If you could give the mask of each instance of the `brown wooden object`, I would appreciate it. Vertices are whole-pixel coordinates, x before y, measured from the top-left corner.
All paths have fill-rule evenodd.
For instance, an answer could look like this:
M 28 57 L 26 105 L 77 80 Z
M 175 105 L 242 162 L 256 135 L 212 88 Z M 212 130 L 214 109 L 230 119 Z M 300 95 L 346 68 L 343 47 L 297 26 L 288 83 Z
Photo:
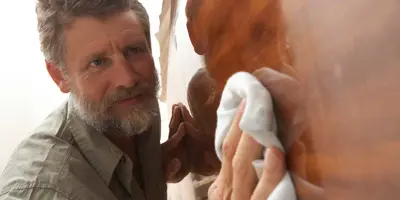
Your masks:
M 308 129 L 299 135 L 287 136 L 295 138 L 296 142 L 291 144 L 301 146 L 296 148 L 286 145 L 286 149 L 298 149 L 298 151 L 289 151 L 288 162 L 295 181 L 299 199 L 349 199 L 353 200 L 384 199 L 398 199 L 400 195 L 400 133 L 400 59 L 400 0 L 352 0 L 342 1 L 320 0 L 281 1 L 269 0 L 251 0 L 243 1 L 221 0 L 204 0 L 196 18 L 196 31 L 207 41 L 205 57 L 208 71 L 218 84 L 216 91 L 220 91 L 228 77 L 239 70 L 251 72 L 263 66 L 267 66 L 296 77 L 302 82 L 301 89 L 306 100 L 303 106 L 306 114 L 305 121 Z M 299 156 L 305 160 L 299 163 Z M 191 104 L 197 104 L 194 99 Z

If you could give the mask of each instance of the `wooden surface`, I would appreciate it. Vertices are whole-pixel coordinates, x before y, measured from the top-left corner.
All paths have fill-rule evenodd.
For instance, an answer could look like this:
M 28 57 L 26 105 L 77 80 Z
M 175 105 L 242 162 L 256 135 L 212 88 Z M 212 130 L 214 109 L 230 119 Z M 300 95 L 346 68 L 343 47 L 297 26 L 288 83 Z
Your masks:
M 206 41 L 205 48 L 205 57 L 206 67 L 211 77 L 217 81 L 217 86 L 221 89 L 229 77 L 234 73 L 238 71 L 244 71 L 251 72 L 258 68 L 267 66 L 282 71 L 293 74 L 293 70 L 289 66 L 291 63 L 291 56 L 287 47 L 285 29 L 284 31 L 283 16 L 279 1 L 248 0 L 244 1 L 231 1 L 227 0 L 221 1 L 211 1 L 203 0 L 200 8 L 194 20 L 196 34 L 202 41 Z
M 294 138 L 296 142 L 284 145 L 289 149 L 288 162 L 300 200 L 325 199 L 348 199 L 353 200 L 396 199 L 400 197 L 400 120 L 400 42 L 400 0 L 353 0 L 341 1 L 321 0 L 279 1 L 271 0 L 267 1 L 261 0 L 237 1 L 205 1 L 197 20 L 198 25 L 197 30 L 207 41 L 206 63 L 208 71 L 221 87 L 230 75 L 237 71 L 252 71 L 263 66 L 268 66 L 289 74 L 295 74 L 302 84 L 300 89 L 305 97 L 304 107 L 306 131 L 295 135 L 285 136 Z M 291 49 L 286 48 L 288 43 Z
M 302 179 L 323 189 L 323 197 L 330 199 L 398 199 L 400 195 L 400 161 L 398 154 L 400 147 L 400 108 L 397 104 L 400 100 L 400 42 L 398 38 L 400 34 L 400 2 L 395 0 L 384 0 L 380 1 L 364 0 L 333 1 L 325 0 L 291 1 L 283 0 L 283 8 L 287 21 L 288 33 L 294 57 L 293 64 L 303 81 L 304 94 L 307 100 L 306 104 L 308 131 L 303 133 L 299 139 L 306 148 L 304 152 L 306 160 L 305 165 L 309 175 Z M 308 196 L 300 196 L 300 199 L 313 199 Z

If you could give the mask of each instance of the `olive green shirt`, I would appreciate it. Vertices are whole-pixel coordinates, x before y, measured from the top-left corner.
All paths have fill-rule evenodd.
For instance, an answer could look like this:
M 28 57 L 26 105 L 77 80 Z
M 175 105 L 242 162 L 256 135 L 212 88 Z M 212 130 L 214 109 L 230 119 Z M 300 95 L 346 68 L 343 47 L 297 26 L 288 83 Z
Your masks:
M 137 136 L 138 154 L 142 172 L 143 188 L 139 186 L 132 174 L 133 164 L 129 157 L 113 144 L 101 133 L 96 132 L 84 124 L 71 110 L 71 105 L 68 101 L 49 115 L 30 137 L 26 139 L 17 147 L 4 171 L 0 177 L 0 200 L 6 199 L 43 200 L 125 200 L 129 199 L 140 200 L 166 200 L 166 185 L 161 164 L 160 133 L 160 117 L 158 117 L 150 133 Z

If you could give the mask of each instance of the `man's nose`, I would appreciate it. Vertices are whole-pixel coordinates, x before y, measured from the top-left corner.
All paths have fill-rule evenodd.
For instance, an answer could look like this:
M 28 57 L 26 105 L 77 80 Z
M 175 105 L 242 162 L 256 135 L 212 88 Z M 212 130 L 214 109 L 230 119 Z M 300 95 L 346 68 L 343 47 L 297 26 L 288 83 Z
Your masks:
M 135 71 L 134 68 L 131 63 L 129 63 L 127 59 L 123 56 L 118 56 L 115 60 L 114 62 L 112 80 L 113 83 L 115 88 L 123 87 L 128 88 L 135 86 L 139 81 L 140 77 Z

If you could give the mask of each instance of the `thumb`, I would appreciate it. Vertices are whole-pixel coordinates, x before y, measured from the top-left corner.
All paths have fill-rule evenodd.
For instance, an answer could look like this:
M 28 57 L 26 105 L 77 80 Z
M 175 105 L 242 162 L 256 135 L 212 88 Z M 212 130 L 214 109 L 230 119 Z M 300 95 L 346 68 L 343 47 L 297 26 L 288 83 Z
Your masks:
M 177 158 L 175 158 L 171 160 L 167 165 L 165 176 L 166 176 L 166 180 L 172 180 L 179 171 L 181 169 L 182 165 L 181 161 Z
M 172 110 L 172 115 L 170 121 L 169 128 L 170 134 L 169 132 L 169 137 L 171 137 L 177 130 L 179 125 L 182 121 L 182 114 L 181 109 L 179 105 L 180 104 L 175 104 L 177 105 L 173 105 Z
M 307 130 L 307 123 L 305 123 L 306 117 L 304 106 L 306 106 L 304 92 L 301 90 L 305 89 L 300 82 L 293 78 L 284 74 L 269 68 L 264 68 L 257 70 L 253 73 L 270 93 L 279 112 L 277 115 L 278 121 L 278 128 L 287 129 L 281 132 L 281 140 L 286 148 L 290 148 L 293 142 L 302 134 Z M 279 117 L 282 117 L 283 121 L 279 120 Z M 279 123 L 285 123 L 281 126 Z
M 269 68 L 261 68 L 263 69 L 256 70 L 253 74 L 264 86 L 269 91 L 275 102 L 279 108 L 289 115 L 295 114 L 297 108 L 302 100 L 300 94 L 300 83 L 295 79 L 282 73 L 281 73 Z

